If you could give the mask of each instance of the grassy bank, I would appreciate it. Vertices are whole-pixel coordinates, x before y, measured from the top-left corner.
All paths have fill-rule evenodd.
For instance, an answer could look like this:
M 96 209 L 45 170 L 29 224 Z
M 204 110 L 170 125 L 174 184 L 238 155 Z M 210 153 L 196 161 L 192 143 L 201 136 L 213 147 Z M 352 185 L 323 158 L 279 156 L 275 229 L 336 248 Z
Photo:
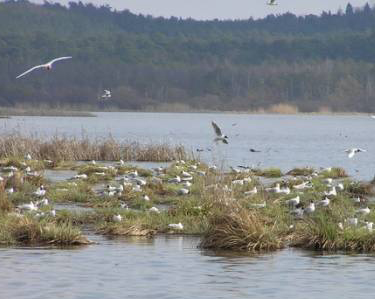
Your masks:
M 311 168 L 295 168 L 285 176 L 276 169 L 234 171 L 222 173 L 198 161 L 176 161 L 167 168 L 148 170 L 114 162 L 110 165 L 69 163 L 46 165 L 41 161 L 11 158 L 3 161 L 0 165 L 3 176 L 0 186 L 0 244 L 84 244 L 88 242 L 81 234 L 81 228 L 89 229 L 99 234 L 117 236 L 136 236 L 151 237 L 158 234 L 190 234 L 202 236 L 200 247 L 215 250 L 229 250 L 259 252 L 275 250 L 290 246 L 318 250 L 361 252 L 375 252 L 375 244 L 371 223 L 375 220 L 374 203 L 367 199 L 375 193 L 374 184 L 353 181 L 347 178 L 344 170 L 337 168 L 328 169 L 318 172 Z M 80 176 L 52 184 L 43 174 L 43 168 L 47 166 L 57 171 L 62 168 L 75 170 Z M 263 186 L 260 176 L 276 178 L 271 185 Z M 35 196 L 35 191 L 43 183 L 47 193 L 42 197 Z M 31 202 L 39 204 L 35 210 L 23 211 L 23 205 Z M 63 204 L 71 207 L 52 213 L 56 204 Z M 36 174 L 26 167 L 38 169 Z M 48 198 L 47 203 L 41 202 L 42 198 Z

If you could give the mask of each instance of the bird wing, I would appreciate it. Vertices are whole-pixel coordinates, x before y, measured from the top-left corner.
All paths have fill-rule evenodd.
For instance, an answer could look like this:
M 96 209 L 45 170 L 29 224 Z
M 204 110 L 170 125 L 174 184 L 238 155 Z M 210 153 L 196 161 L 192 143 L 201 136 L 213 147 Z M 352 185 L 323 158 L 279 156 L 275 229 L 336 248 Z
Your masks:
M 212 125 L 214 129 L 217 136 L 221 137 L 222 135 L 221 129 L 219 127 L 214 121 L 212 121 Z
M 353 158 L 355 154 L 355 151 L 349 151 L 348 156 L 348 158 Z
M 16 79 L 20 78 L 29 73 L 35 70 L 36 69 L 44 67 L 46 65 L 37 65 L 39 66 L 35 66 L 28 70 L 16 77 Z
M 48 64 L 52 64 L 58 61 L 63 60 L 70 59 L 73 57 L 69 56 L 67 57 L 62 57 L 56 58 L 47 63 Z

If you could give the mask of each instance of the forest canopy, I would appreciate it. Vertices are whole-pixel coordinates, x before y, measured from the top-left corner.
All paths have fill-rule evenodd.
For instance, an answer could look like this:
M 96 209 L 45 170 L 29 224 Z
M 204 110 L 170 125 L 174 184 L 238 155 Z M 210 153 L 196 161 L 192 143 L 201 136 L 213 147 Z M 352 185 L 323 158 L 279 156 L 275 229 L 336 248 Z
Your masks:
M 41 6 L 24 1 L 10 1 L 0 2 L 0 106 L 37 105 L 84 107 L 98 107 L 102 89 L 111 89 L 113 97 L 107 105 L 115 109 L 143 110 L 148 109 L 189 109 L 250 111 L 265 108 L 281 103 L 296 106 L 299 110 L 308 112 L 321 110 L 370 112 L 375 110 L 375 9 L 367 4 L 359 9 L 348 4 L 345 11 L 324 12 L 320 15 L 297 16 L 291 13 L 279 15 L 270 15 L 262 19 L 197 21 L 192 19 L 165 18 L 134 14 L 127 10 L 119 11 L 103 6 L 71 2 L 68 6 L 46 2 Z M 20 79 L 14 78 L 33 65 L 44 63 L 55 57 L 70 55 L 74 59 L 57 64 L 52 72 L 37 71 Z

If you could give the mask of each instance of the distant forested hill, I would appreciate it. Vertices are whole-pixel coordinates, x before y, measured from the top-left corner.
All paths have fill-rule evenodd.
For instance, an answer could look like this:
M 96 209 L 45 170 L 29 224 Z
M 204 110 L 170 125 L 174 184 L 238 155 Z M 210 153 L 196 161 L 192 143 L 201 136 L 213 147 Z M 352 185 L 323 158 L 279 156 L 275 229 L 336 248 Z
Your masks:
M 34 5 L 28 1 L 0 1 L 0 105 L 6 106 L 47 104 L 53 106 L 70 105 L 95 107 L 98 103 L 98 97 L 103 89 L 111 89 L 113 96 L 110 104 L 113 108 L 130 109 L 143 109 L 177 107 L 216 110 L 251 110 L 265 108 L 280 103 L 285 103 L 297 106 L 300 111 L 316 111 L 320 109 L 330 109 L 334 111 L 375 111 L 375 9 L 368 5 L 356 10 L 349 3 L 344 12 L 323 12 L 320 16 L 310 15 L 301 18 L 289 13 L 257 20 L 223 21 L 202 21 L 158 18 L 133 14 L 128 11 L 113 11 L 108 6 L 96 7 L 90 4 L 72 3 L 67 7 L 55 4 Z M 72 60 L 59 63 L 53 72 L 36 72 L 18 80 L 14 78 L 33 65 L 45 62 L 54 57 L 72 55 Z

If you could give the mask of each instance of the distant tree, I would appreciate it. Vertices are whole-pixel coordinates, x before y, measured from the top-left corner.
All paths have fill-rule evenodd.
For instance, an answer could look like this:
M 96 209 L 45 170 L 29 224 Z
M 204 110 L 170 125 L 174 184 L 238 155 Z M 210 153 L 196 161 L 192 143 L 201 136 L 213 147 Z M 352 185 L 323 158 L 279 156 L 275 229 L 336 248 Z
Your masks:
M 348 3 L 346 7 L 345 13 L 346 15 L 350 15 L 350 16 L 354 14 L 353 6 L 349 3 Z

